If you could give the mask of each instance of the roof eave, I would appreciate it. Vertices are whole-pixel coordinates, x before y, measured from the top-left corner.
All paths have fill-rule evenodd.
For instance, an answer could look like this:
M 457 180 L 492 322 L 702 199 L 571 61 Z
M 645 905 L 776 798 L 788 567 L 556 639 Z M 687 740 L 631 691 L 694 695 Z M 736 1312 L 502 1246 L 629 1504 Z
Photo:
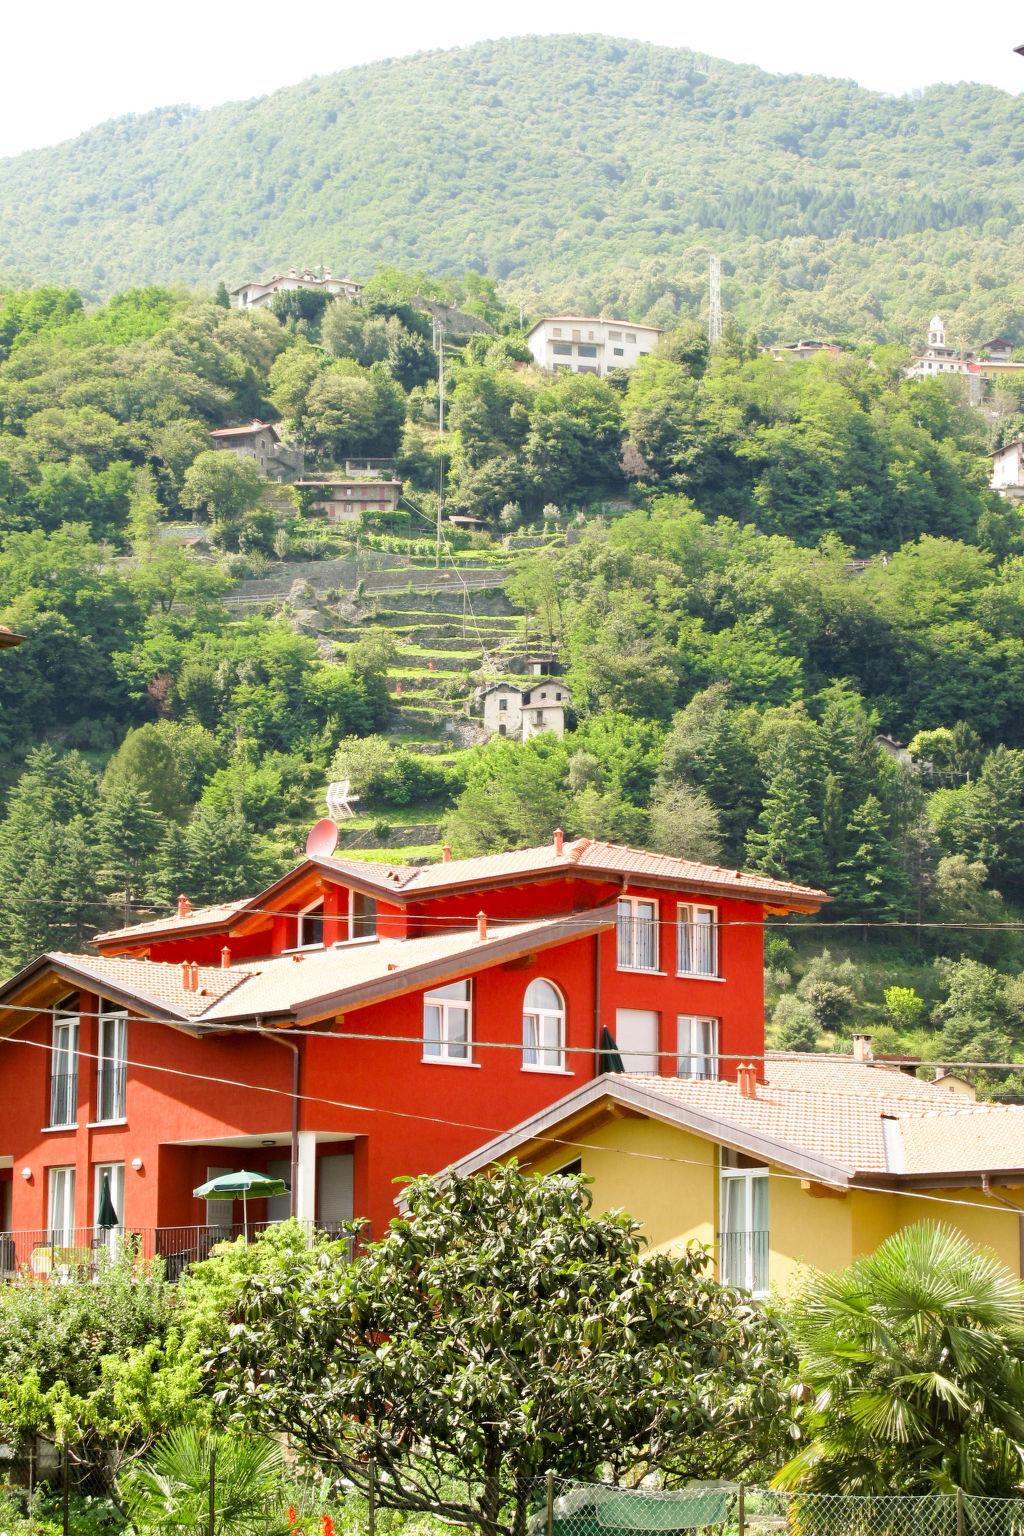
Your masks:
M 426 985 L 491 968 L 530 953 L 594 934 L 612 927 L 615 922 L 614 909 L 595 909 L 581 926 L 578 913 L 546 925 L 540 930 L 479 940 L 480 951 L 469 949 L 318 997 L 287 1008 L 240 1012 L 232 1015 L 220 1013 L 202 1015 L 197 1022 L 210 1026 L 228 1025 L 247 1018 L 280 1019 L 298 1026 L 315 1022 L 336 1013 L 355 1011 L 382 999 L 420 990 Z
M 813 1181 L 846 1190 L 854 1174 L 852 1169 L 736 1125 L 729 1121 L 672 1101 L 659 1094 L 647 1092 L 632 1083 L 626 1083 L 615 1074 L 604 1074 L 454 1163 L 453 1168 L 460 1172 L 475 1172 L 515 1153 L 518 1149 L 549 1139 L 557 1143 L 558 1137 L 546 1137 L 546 1133 L 604 1099 L 698 1135 L 713 1142 L 798 1172 Z
M 158 1003 L 145 995 L 96 977 L 83 968 L 76 967 L 50 954 L 44 954 L 9 980 L 0 991 L 0 1018 L 3 1014 L 6 1000 L 17 996 L 34 977 L 49 972 L 71 986 L 95 993 L 130 1010 L 144 1010 L 145 1016 L 155 1022 L 194 1030 L 196 1021 L 188 1016 Z M 48 1005 L 40 1005 L 39 1012 L 45 1012 Z M 28 1022 L 29 1014 L 21 1022 Z

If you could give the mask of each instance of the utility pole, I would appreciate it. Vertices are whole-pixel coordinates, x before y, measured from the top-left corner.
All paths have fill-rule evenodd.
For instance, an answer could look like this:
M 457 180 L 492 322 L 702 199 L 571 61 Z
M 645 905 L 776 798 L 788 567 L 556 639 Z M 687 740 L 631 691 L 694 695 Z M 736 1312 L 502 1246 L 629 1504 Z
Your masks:
M 721 269 L 720 258 L 713 253 L 710 258 L 709 279 L 709 307 L 708 334 L 709 344 L 713 346 L 722 339 L 723 329 L 723 316 L 721 294 Z

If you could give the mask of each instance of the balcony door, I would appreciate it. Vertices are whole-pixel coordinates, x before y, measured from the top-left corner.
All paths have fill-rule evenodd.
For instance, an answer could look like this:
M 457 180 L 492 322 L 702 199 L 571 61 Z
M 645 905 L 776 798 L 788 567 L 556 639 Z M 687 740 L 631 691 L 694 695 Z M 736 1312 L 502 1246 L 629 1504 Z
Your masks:
M 124 1207 L 125 1175 L 124 1162 L 96 1164 L 94 1171 L 93 1213 L 94 1229 L 94 1242 L 97 1247 L 106 1247 L 112 1255 L 116 1253 L 124 1227 Z M 109 1221 L 111 1214 L 116 1218 L 112 1225 Z
M 74 1126 L 77 1117 L 79 1020 L 77 1014 L 54 1018 L 52 1037 L 49 1124 L 52 1128 Z
M 127 1015 L 122 1011 L 104 1011 L 100 1017 L 99 1058 L 97 1077 L 96 1119 L 100 1122 L 120 1121 L 126 1117 L 126 1098 Z
M 720 1280 L 725 1284 L 742 1288 L 757 1296 L 765 1296 L 768 1290 L 769 1242 L 768 1169 L 723 1148 L 720 1172 Z
M 76 1173 L 74 1166 L 51 1167 L 48 1176 L 48 1204 L 47 1237 L 51 1245 L 68 1248 L 74 1245 L 75 1217 Z

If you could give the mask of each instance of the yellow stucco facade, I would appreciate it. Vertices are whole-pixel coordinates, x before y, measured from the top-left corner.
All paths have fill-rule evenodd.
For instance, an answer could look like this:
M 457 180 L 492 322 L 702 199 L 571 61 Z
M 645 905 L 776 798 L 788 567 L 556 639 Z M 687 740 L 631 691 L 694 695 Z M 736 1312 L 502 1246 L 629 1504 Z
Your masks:
M 926 1200 L 906 1194 L 853 1189 L 834 1193 L 778 1165 L 768 1169 L 768 1289 L 782 1295 L 792 1292 L 809 1269 L 837 1270 L 875 1248 L 896 1230 L 922 1220 L 942 1221 L 958 1228 L 973 1242 L 992 1249 L 1012 1272 L 1020 1274 L 1021 1221 L 1016 1212 L 1000 1204 L 1005 1199 L 1024 1212 L 1024 1189 L 1001 1189 L 991 1198 L 980 1188 L 930 1189 Z M 623 1209 L 641 1223 L 644 1235 L 653 1249 L 673 1249 L 692 1239 L 714 1247 L 720 1226 L 719 1147 L 689 1130 L 648 1117 L 615 1115 L 566 1133 L 585 1145 L 519 1154 L 521 1163 L 539 1173 L 556 1171 L 578 1155 L 584 1175 L 591 1179 L 595 1210 Z

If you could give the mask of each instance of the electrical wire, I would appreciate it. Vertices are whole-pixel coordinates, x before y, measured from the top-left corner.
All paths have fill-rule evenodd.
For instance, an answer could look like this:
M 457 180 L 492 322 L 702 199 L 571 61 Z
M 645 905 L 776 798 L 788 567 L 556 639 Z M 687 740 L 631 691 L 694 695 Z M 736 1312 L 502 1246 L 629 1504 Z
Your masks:
M 510 1127 L 496 1127 L 435 1115 L 339 1100 L 269 1085 L 264 1085 L 128 1059 L 124 1064 L 139 1070 L 157 1072 L 210 1084 L 242 1089 L 347 1111 L 387 1116 L 456 1129 L 469 1130 L 495 1138 L 507 1135 Z M 626 1148 L 613 1148 L 572 1138 L 538 1133 L 530 1137 L 531 1141 L 574 1150 L 598 1152 L 647 1161 L 708 1169 L 707 1160 Z M 945 1205 L 1007 1212 L 1024 1221 L 1024 1206 L 1017 1212 L 994 1201 L 990 1205 L 917 1191 L 859 1184 L 849 1186 L 852 1191 L 890 1195 L 898 1193 L 901 1199 L 917 1199 Z M 50 1044 L 6 1037 L 0 1043 L 17 1044 L 50 1052 L 56 1049 Z M 804 1184 L 808 1175 L 783 1173 L 772 1169 L 773 1178 Z M 80 1058 L 100 1062 L 107 1059 L 94 1052 L 79 1051 Z M 828 1185 L 823 1179 L 811 1181 Z
M 117 1009 L 107 1011 L 75 1008 L 71 1006 L 0 1003 L 0 1013 L 17 1013 L 60 1021 L 75 1019 L 95 1020 L 113 1015 L 131 1024 L 171 1024 L 196 1030 L 202 1038 L 281 1035 L 293 1039 L 321 1039 L 370 1043 L 393 1043 L 423 1047 L 423 1034 L 405 1035 L 332 1029 L 317 1030 L 301 1024 L 283 1026 L 238 1024 L 228 1019 L 218 1020 L 181 1016 L 171 1020 L 155 1020 L 150 1016 Z M 867 1066 L 852 1056 L 819 1052 L 790 1052 L 768 1049 L 737 1052 L 630 1051 L 627 1047 L 624 1054 L 679 1061 L 705 1060 L 710 1056 L 716 1061 L 771 1064 L 808 1062 L 825 1063 L 835 1067 Z M 972 1060 L 961 1058 L 907 1058 L 882 1056 L 869 1063 L 878 1071 L 889 1071 L 897 1082 L 900 1075 L 898 1064 L 976 1070 L 1024 1072 L 1024 1059 L 1013 1061 Z M 472 1049 L 523 1051 L 525 1047 L 520 1041 L 484 1040 L 474 1036 L 467 1042 Z M 560 1053 L 593 1056 L 605 1056 L 609 1051 L 593 1046 L 565 1045 L 559 1048 Z M 823 1092 L 814 1088 L 786 1087 L 785 1092 Z M 96 984 L 96 978 L 89 978 L 83 989 Z M 895 1088 L 889 1097 L 900 1097 Z M 0 1043 L 12 1036 L 0 1036 Z M 211 997 L 211 1005 L 219 1000 Z

